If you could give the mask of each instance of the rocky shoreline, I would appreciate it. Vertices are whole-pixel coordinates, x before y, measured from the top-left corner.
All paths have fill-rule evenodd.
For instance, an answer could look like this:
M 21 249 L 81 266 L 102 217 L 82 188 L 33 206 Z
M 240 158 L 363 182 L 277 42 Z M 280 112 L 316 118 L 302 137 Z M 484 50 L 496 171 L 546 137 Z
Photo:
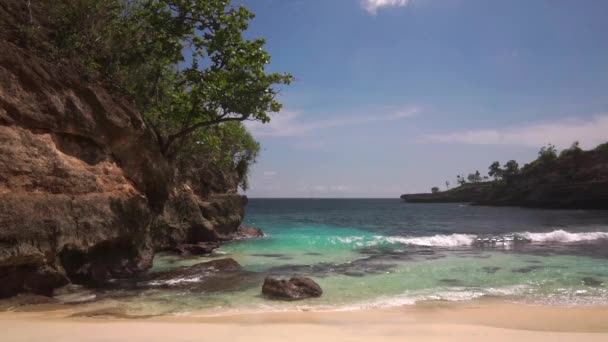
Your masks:
M 129 101 L 111 94 L 103 84 L 83 80 L 77 70 L 50 63 L 26 48 L 20 46 L 11 32 L 18 29 L 21 4 L 6 2 L 0 6 L 0 153 L 0 298 L 26 293 L 49 296 L 56 289 L 70 283 L 96 286 L 110 279 L 136 276 L 150 268 L 155 252 L 173 250 L 196 254 L 203 251 L 206 243 L 210 251 L 221 242 L 244 237 L 240 229 L 248 198 L 237 193 L 238 178 L 231 174 L 215 174 L 212 168 L 205 174 L 179 169 L 161 153 L 150 129 Z

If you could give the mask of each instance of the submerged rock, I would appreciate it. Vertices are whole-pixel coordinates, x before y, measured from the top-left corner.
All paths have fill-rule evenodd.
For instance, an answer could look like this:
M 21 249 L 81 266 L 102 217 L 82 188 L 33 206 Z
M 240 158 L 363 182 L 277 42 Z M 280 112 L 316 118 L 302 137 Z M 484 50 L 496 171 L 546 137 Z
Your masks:
M 582 283 L 586 286 L 595 287 L 600 287 L 603 285 L 603 281 L 600 280 L 592 277 L 585 277 L 582 279 Z
M 200 242 L 196 244 L 183 244 L 178 246 L 173 249 L 173 251 L 179 254 L 184 256 L 191 255 L 207 255 L 212 253 L 216 249 L 220 247 L 220 244 L 217 242 Z
M 226 271 L 236 271 L 241 269 L 240 264 L 231 258 L 224 258 L 196 264 L 188 267 L 181 267 L 165 271 L 152 273 L 149 274 L 149 280 L 166 280 L 191 277 L 196 276 L 206 275 L 211 272 Z
M 498 267 L 489 266 L 487 267 L 482 267 L 482 270 L 487 273 L 492 274 L 493 274 L 500 270 L 502 268 Z
M 22 306 L 33 305 L 55 304 L 59 301 L 50 297 L 26 293 L 22 293 L 8 299 L 0 300 L 0 311 L 9 310 Z
M 61 288 L 55 289 L 53 293 L 53 299 L 54 299 L 64 304 L 79 304 L 92 302 L 96 300 L 97 296 L 94 292 L 83 287 L 82 286 L 69 284 Z
M 320 286 L 310 278 L 304 277 L 293 277 L 289 280 L 285 279 L 281 279 L 270 276 L 265 279 L 262 289 L 262 293 L 266 296 L 272 299 L 291 300 L 298 300 L 317 297 L 321 296 L 323 292 Z
M 149 289 L 160 288 L 170 290 L 187 290 L 194 293 L 198 293 L 222 291 L 235 291 L 257 286 L 261 279 L 261 275 L 255 273 L 242 270 L 241 266 L 233 259 L 227 258 L 201 263 L 187 267 L 181 267 L 165 271 L 151 273 L 141 276 L 137 279 L 117 280 L 113 285 L 117 288 L 139 291 Z
M 544 268 L 541 266 L 528 266 L 526 267 L 525 267 L 514 269 L 511 271 L 514 273 L 530 273 L 532 272 Z
M 232 238 L 236 240 L 241 239 L 257 238 L 265 236 L 263 232 L 260 228 L 244 226 L 240 226 L 232 237 Z
M 0 298 L 9 297 L 21 292 L 27 292 L 39 295 L 50 296 L 54 288 L 66 285 L 69 281 L 64 274 L 53 268 L 40 265 L 42 261 L 38 261 L 35 257 L 23 258 L 24 263 L 29 262 L 33 263 L 19 266 L 0 267 Z

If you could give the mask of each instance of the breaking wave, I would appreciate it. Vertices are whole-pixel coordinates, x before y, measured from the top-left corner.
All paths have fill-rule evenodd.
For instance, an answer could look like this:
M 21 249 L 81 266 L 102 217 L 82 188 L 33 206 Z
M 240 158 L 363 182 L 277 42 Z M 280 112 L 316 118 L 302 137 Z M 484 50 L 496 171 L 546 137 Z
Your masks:
M 481 235 L 456 233 L 452 234 L 441 234 L 426 236 L 396 236 L 370 235 L 363 232 L 359 234 L 351 234 L 343 236 L 315 236 L 305 238 L 301 236 L 290 236 L 289 238 L 295 243 L 303 243 L 310 246 L 323 247 L 321 246 L 332 247 L 354 247 L 358 248 L 376 246 L 390 244 L 397 244 L 426 247 L 500 246 L 502 245 L 509 246 L 514 244 L 533 243 L 569 243 L 604 239 L 608 239 L 608 232 L 569 232 L 561 229 L 548 232 L 537 233 L 535 232 L 524 232 L 495 235 Z
M 602 239 L 608 239 L 608 232 L 593 232 L 571 233 L 564 230 L 556 230 L 551 232 L 545 233 L 532 233 L 528 232 L 520 234 L 521 236 L 534 242 L 559 242 L 563 243 L 585 241 L 595 240 Z
M 469 234 L 460 234 L 438 235 L 422 237 L 375 237 L 379 240 L 389 243 L 399 243 L 407 245 L 423 246 L 428 247 L 452 247 L 478 245 L 510 244 L 515 243 L 568 243 L 604 239 L 608 239 L 608 232 L 586 232 L 574 233 L 563 230 L 554 230 L 556 231 L 541 233 L 535 233 L 527 232 L 496 236 L 480 236 Z

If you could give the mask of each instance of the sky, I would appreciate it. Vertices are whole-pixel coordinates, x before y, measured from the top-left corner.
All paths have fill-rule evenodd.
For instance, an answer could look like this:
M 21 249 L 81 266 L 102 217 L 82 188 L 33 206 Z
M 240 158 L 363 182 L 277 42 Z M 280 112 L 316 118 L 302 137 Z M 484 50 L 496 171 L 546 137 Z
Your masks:
M 366 197 L 397 198 L 401 193 L 428 192 L 433 185 L 445 188 L 446 180 L 455 185 L 457 175 L 480 170 L 484 175 L 492 162 L 514 159 L 523 164 L 534 159 L 540 147 L 549 143 L 564 149 L 577 139 L 585 150 L 608 140 L 608 0 L 255 0 L 233 0 L 234 4 L 243 4 L 257 14 L 246 34 L 248 38 L 265 38 L 272 58 L 267 70 L 294 74 L 295 83 L 282 89 L 278 99 L 284 106 L 282 111 L 273 115 L 270 124 L 246 123 L 262 146 L 261 154 L 250 175 L 249 197 Z

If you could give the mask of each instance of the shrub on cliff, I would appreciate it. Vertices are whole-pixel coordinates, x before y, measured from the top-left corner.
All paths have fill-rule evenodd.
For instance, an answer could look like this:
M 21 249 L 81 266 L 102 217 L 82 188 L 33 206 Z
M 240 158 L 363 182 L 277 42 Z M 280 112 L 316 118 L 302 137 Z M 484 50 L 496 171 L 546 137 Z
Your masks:
M 39 13 L 46 13 L 49 50 L 55 58 L 79 62 L 84 68 L 86 76 L 104 81 L 130 97 L 156 135 L 160 150 L 171 160 L 195 160 L 204 156 L 214 161 L 229 160 L 238 173 L 244 173 L 259 151 L 259 147 L 239 123 L 248 120 L 270 122 L 269 112 L 278 112 L 282 105 L 275 99 L 281 85 L 290 84 L 292 75 L 266 72 L 265 68 L 271 58 L 264 49 L 265 41 L 261 39 L 245 40 L 243 34 L 254 14 L 242 6 L 232 6 L 230 0 L 43 0 L 37 5 L 42 7 Z M 201 153 L 193 159 L 183 154 Z
M 195 133 L 190 137 L 191 141 L 185 144 L 183 152 L 178 155 L 178 162 L 183 170 L 187 169 L 192 173 L 204 173 L 204 171 L 212 168 L 224 175 L 237 180 L 242 189 L 248 190 L 248 174 L 249 166 L 255 162 L 260 150 L 260 145 L 240 123 L 234 122 L 229 122 L 223 124 L 210 127 L 204 131 Z

